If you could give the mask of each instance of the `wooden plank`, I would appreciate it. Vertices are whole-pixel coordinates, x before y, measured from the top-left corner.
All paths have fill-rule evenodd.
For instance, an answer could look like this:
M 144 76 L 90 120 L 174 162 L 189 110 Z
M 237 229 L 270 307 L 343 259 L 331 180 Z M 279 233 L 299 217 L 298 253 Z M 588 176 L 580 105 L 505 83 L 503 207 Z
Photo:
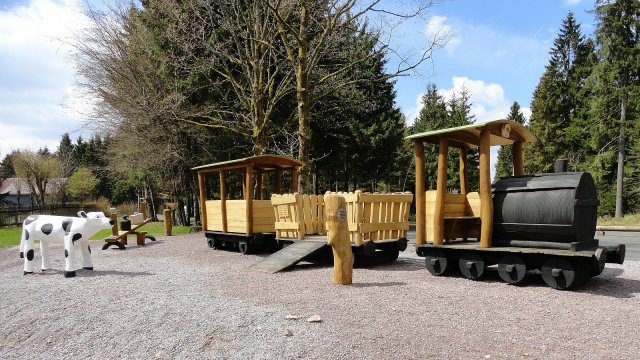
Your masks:
M 290 267 L 301 261 L 327 245 L 326 242 L 314 241 L 298 241 L 273 254 L 250 266 L 250 269 L 268 273 L 274 273 Z
M 361 224 L 360 229 L 361 233 L 376 232 L 388 231 L 395 230 L 409 230 L 409 222 L 394 222 L 392 223 L 369 223 Z M 383 237 L 381 234 L 380 239 L 386 239 L 393 238 L 389 236 Z
M 303 215 L 301 219 L 304 225 L 304 233 L 307 234 L 307 233 L 312 234 L 313 232 L 313 226 L 311 204 L 311 200 L 310 195 L 302 195 L 302 213 Z
M 298 169 L 296 168 L 292 168 L 290 172 L 291 176 L 291 181 L 290 192 L 292 193 L 296 193 L 298 190 Z
M 448 144 L 448 139 L 441 137 L 439 143 L 438 166 L 437 181 L 436 198 L 434 218 L 434 236 L 433 243 L 440 246 L 443 242 L 444 232 L 444 215 L 447 177 L 447 166 Z
M 318 221 L 316 231 L 317 234 L 325 234 L 325 223 L 324 219 L 325 217 L 325 213 L 324 196 L 323 195 L 319 195 L 317 196 L 318 206 Z
M 416 139 L 418 140 L 414 140 L 414 148 L 415 170 L 416 177 L 415 181 L 416 185 L 415 193 L 416 199 L 416 245 L 421 245 L 426 243 L 426 205 L 425 182 L 425 163 L 424 144 L 422 140 Z
M 489 129 L 484 129 L 481 131 L 480 142 L 480 180 L 479 193 L 481 201 L 481 234 L 480 243 L 481 247 L 486 248 L 491 247 L 493 218 L 493 207 L 491 189 L 490 166 L 490 133 Z
M 362 203 L 385 202 L 410 202 L 414 199 L 412 194 L 379 194 L 361 193 L 360 198 L 355 201 Z
M 206 193 L 204 177 L 204 173 L 198 171 L 198 184 L 200 201 L 201 219 L 202 228 L 206 230 L 207 228 L 207 217 L 205 203 L 206 205 Z
M 283 195 L 276 195 L 272 196 L 271 200 L 271 204 L 273 205 L 294 204 L 295 204 L 296 200 L 295 195 L 293 194 L 285 194 Z
M 318 222 L 318 196 L 316 195 L 310 195 L 310 203 L 311 209 L 310 213 L 311 217 L 311 228 L 309 229 L 309 233 L 313 234 L 317 234 Z
M 445 193 L 445 203 L 450 204 L 464 204 L 466 201 L 466 195 L 464 194 Z M 427 203 L 430 202 L 436 202 L 437 196 L 437 191 L 435 190 L 431 190 L 426 192 L 425 196 Z
M 221 211 L 222 231 L 227 233 L 227 225 L 226 196 L 226 188 L 225 175 L 224 171 L 220 171 L 219 175 L 221 203 L 220 207 Z

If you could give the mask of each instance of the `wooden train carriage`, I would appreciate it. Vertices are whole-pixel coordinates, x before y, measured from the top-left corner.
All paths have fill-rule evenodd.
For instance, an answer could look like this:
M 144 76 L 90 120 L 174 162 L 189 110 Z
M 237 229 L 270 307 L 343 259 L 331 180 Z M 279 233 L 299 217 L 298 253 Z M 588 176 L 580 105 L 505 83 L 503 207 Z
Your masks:
M 258 246 L 274 243 L 275 235 L 275 220 L 270 199 L 263 199 L 267 194 L 263 194 L 263 180 L 268 173 L 273 180 L 273 193 L 281 193 L 285 172 L 289 173 L 290 187 L 287 191 L 296 192 L 297 188 L 298 169 L 303 165 L 297 160 L 289 157 L 274 155 L 257 156 L 199 166 L 191 170 L 197 171 L 200 197 L 202 226 L 209 245 L 216 248 L 235 247 L 245 254 Z M 228 199 L 227 185 L 227 176 L 231 173 L 240 173 L 243 179 L 242 190 L 242 199 Z M 220 198 L 216 200 L 207 198 L 206 177 L 214 173 L 218 174 L 220 186 L 219 192 Z
M 523 176 L 523 144 L 536 139 L 524 125 L 512 121 L 498 120 L 489 122 L 427 132 L 408 136 L 414 142 L 416 173 L 416 250 L 420 256 L 424 256 L 427 269 L 434 275 L 441 275 L 457 265 L 464 276 L 474 280 L 480 278 L 488 266 L 497 264 L 500 277 L 506 282 L 513 284 L 521 282 L 527 270 L 540 269 L 545 283 L 557 289 L 565 289 L 601 272 L 606 262 L 622 263 L 624 259 L 624 244 L 612 249 L 601 248 L 593 237 L 596 221 L 587 221 L 595 212 L 595 190 L 589 187 L 590 174 L 582 173 L 563 173 L 556 176 L 548 174 Z M 493 195 L 490 174 L 490 148 L 494 145 L 512 145 L 514 177 L 500 179 Z M 437 186 L 435 190 L 425 191 L 425 168 L 424 143 L 438 144 L 438 163 Z M 449 146 L 460 149 L 460 188 L 457 194 L 447 193 L 447 158 Z M 467 180 L 467 151 L 479 147 L 480 163 L 479 192 L 469 192 Z M 594 231 L 576 231 L 576 226 L 592 226 Z M 561 223 L 572 220 L 574 225 Z
M 392 258 L 397 258 L 398 252 L 406 249 L 407 242 L 406 235 L 409 228 L 408 217 L 413 197 L 411 193 L 372 194 L 357 191 L 353 193 L 340 193 L 345 199 L 347 205 L 346 214 L 351 242 L 356 254 L 371 255 L 378 249 L 388 253 Z M 324 217 L 325 218 L 324 195 L 311 195 L 287 194 L 285 195 L 273 195 L 271 200 L 276 221 L 275 223 L 276 239 L 282 242 L 291 242 L 299 240 L 309 240 L 326 242 Z

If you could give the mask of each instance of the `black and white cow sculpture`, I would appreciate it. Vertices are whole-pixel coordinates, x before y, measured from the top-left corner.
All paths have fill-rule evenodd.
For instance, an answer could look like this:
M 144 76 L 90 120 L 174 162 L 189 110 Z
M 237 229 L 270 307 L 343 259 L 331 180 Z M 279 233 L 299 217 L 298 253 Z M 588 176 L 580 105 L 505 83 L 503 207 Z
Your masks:
M 91 255 L 91 250 L 88 243 L 90 238 L 100 230 L 111 228 L 114 221 L 106 217 L 103 212 L 88 212 L 80 211 L 77 217 L 54 216 L 48 215 L 32 215 L 25 219 L 20 247 L 20 257 L 25 258 L 24 265 L 24 275 L 33 273 L 34 247 L 34 241 L 39 239 L 42 259 L 42 272 L 50 268 L 49 241 L 64 242 L 65 270 L 65 277 L 75 277 L 74 259 L 75 245 L 79 241 L 83 254 L 83 269 L 93 270 Z

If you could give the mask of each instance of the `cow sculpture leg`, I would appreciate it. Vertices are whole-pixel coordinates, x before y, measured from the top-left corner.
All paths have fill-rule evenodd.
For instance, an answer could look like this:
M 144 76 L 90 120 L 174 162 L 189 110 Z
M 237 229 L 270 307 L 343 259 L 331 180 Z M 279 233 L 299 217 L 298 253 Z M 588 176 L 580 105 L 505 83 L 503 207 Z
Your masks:
M 83 268 L 87 270 L 93 270 L 93 266 L 91 254 L 91 250 L 89 245 L 89 241 L 82 241 L 81 244 L 83 256 Z
M 74 269 L 74 259 L 75 251 L 73 242 L 73 238 L 72 234 L 64 236 L 64 243 L 65 253 L 64 251 L 65 259 L 65 271 L 64 276 L 68 278 L 69 277 L 73 277 L 77 275 Z
M 46 241 L 42 241 L 41 239 L 40 244 L 41 255 L 42 261 L 41 259 L 42 263 L 41 269 L 43 272 L 51 268 L 50 257 L 49 247 L 49 243 Z
M 24 244 L 22 251 L 24 252 L 24 270 L 23 274 L 28 274 L 33 273 L 33 269 L 34 249 L 34 242 L 32 238 L 27 230 L 23 230 L 23 238 L 21 242 Z

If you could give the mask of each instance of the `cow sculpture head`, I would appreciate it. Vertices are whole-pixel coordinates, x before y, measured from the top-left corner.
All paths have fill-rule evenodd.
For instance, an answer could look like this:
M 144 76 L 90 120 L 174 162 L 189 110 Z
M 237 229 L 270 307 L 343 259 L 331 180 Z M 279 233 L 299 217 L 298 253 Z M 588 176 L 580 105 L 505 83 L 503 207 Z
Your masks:
M 102 228 L 107 229 L 113 227 L 114 221 L 109 218 L 105 216 L 103 212 L 93 212 L 85 213 L 83 210 L 77 213 L 79 217 L 84 218 L 90 226 L 95 228 L 102 229 Z

